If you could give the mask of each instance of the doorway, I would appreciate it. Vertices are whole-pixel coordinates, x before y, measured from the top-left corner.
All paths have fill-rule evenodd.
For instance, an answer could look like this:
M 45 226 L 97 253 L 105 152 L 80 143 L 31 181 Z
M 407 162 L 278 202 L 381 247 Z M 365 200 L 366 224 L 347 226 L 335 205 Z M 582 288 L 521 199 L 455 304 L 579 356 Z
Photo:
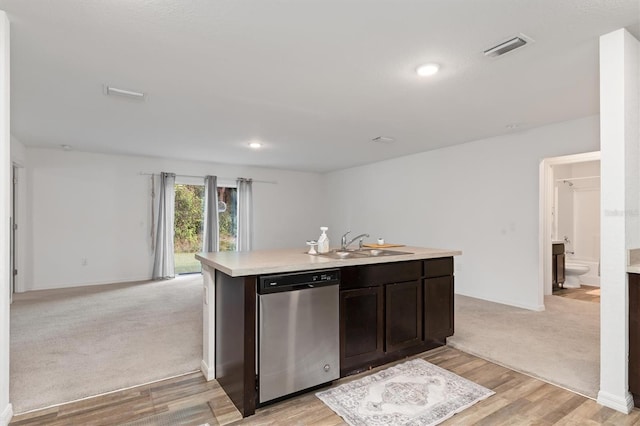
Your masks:
M 202 251 L 204 220 L 204 185 L 191 183 L 175 183 L 175 190 L 174 251 L 175 273 L 179 275 L 186 274 L 201 273 L 201 263 L 195 259 L 195 254 Z M 219 251 L 235 251 L 237 247 L 237 187 L 229 185 L 217 187 L 218 195 Z
M 540 165 L 539 258 L 539 304 L 544 306 L 544 296 L 553 294 L 553 257 L 552 252 L 554 243 L 563 244 L 568 261 L 575 260 L 580 263 L 589 263 L 589 279 L 593 286 L 599 286 L 599 226 L 599 197 L 591 190 L 597 187 L 599 192 L 599 171 L 596 175 L 591 169 L 596 161 L 599 169 L 600 152 L 587 153 L 543 159 Z M 585 211 L 585 207 L 594 203 L 597 200 L 598 216 Z M 595 226 L 597 231 L 590 235 L 580 231 L 581 227 Z
M 195 258 L 195 254 L 201 251 L 202 245 L 202 237 L 204 218 L 204 185 L 182 184 L 175 184 L 174 250 L 175 274 L 201 273 L 201 269 L 200 262 Z

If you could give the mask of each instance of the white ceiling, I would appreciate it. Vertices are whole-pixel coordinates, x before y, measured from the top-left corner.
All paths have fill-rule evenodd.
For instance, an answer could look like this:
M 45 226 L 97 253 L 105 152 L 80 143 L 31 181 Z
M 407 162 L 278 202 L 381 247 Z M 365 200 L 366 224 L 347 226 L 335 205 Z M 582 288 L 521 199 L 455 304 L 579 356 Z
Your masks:
M 131 154 L 314 171 L 335 170 L 511 132 L 505 125 L 519 123 L 518 130 L 598 113 L 598 36 L 625 26 L 640 37 L 640 6 L 638 0 L 209 0 L 186 1 L 170 0 L 0 0 L 11 21 L 12 134 L 27 146 L 58 147 L 65 143 L 80 151 Z M 485 57 L 482 51 L 519 33 L 532 37 L 536 42 L 497 59 Z M 103 84 L 144 92 L 149 96 L 143 102 L 103 95 Z M 440 62 L 442 72 L 431 78 L 418 78 L 413 70 L 423 62 Z M 394 145 L 374 144 L 369 141 L 378 135 L 396 138 Z M 246 143 L 257 138 L 266 145 L 259 151 L 249 151 Z

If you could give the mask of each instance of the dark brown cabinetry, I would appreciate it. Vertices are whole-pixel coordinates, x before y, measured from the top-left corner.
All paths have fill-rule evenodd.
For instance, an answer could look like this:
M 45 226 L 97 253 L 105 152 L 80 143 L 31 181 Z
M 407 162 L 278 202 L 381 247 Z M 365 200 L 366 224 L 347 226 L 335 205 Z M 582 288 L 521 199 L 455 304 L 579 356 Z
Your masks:
M 565 281 L 565 247 L 563 243 L 552 244 L 552 285 L 554 289 L 562 288 Z
M 454 295 L 453 276 L 445 276 L 441 277 L 425 279 L 425 296 L 424 301 L 425 311 L 430 314 L 425 316 L 425 340 L 443 341 L 454 333 L 454 314 L 453 309 L 454 305 L 453 301 Z
M 454 290 L 453 267 L 453 257 L 434 259 L 424 261 L 424 295 L 425 317 L 425 340 L 433 340 L 445 343 L 446 338 L 454 334 Z
M 385 332 L 386 352 L 393 352 L 402 349 L 420 344 L 423 339 L 422 327 L 423 323 L 422 319 L 423 315 L 422 304 L 422 283 L 419 281 L 412 281 L 385 285 L 385 317 L 386 323 Z
M 632 394 L 634 399 L 634 405 L 640 408 L 640 274 L 629 274 L 629 369 L 628 367 L 629 375 L 629 390 Z
M 421 261 L 412 261 L 342 268 L 340 319 L 341 327 L 341 375 L 344 376 L 443 345 L 447 337 L 453 335 L 453 297 L 454 291 L 453 258 L 440 258 Z
M 368 288 L 340 291 L 340 354 L 341 364 L 354 365 L 365 364 L 384 355 L 383 338 L 384 340 L 383 317 L 384 308 L 383 303 L 383 292 L 381 286 Z

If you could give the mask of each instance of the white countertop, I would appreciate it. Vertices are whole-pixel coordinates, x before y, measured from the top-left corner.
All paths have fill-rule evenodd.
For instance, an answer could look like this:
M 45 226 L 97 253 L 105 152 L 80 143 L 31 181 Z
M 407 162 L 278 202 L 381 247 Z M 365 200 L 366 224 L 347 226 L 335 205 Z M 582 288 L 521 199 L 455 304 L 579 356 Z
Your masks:
M 196 254 L 196 258 L 204 265 L 208 265 L 233 277 L 309 270 L 381 263 L 386 263 L 435 258 L 457 256 L 463 253 L 457 250 L 414 247 L 401 247 L 385 249 L 412 253 L 408 254 L 376 257 L 367 257 L 347 259 L 336 259 L 315 255 L 308 255 L 303 248 L 252 251 L 248 252 L 221 252 Z

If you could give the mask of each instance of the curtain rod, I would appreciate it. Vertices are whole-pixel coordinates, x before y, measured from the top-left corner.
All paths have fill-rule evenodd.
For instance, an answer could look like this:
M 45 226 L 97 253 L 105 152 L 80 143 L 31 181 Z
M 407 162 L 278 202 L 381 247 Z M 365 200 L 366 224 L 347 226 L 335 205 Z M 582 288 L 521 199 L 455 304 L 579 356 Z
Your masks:
M 206 176 L 192 175 L 176 174 L 177 177 L 198 178 L 204 179 L 205 177 Z M 261 183 L 273 184 L 277 184 L 279 182 L 275 181 L 257 180 L 251 179 L 254 182 Z M 218 179 L 227 180 L 245 179 L 249 179 L 251 178 L 242 178 L 240 177 L 236 178 L 222 177 L 218 176 Z M 141 172 L 138 174 L 148 176 L 158 176 L 161 174 L 159 173 L 153 173 Z

